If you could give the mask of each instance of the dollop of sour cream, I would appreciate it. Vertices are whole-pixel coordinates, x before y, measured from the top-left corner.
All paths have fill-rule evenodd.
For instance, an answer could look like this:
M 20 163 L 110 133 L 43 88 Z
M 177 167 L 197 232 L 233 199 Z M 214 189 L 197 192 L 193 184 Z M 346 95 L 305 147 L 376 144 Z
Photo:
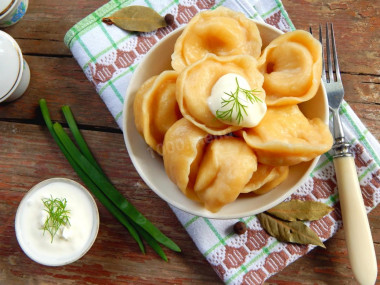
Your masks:
M 27 194 L 21 202 L 16 215 L 16 235 L 20 245 L 26 254 L 35 261 L 45 265 L 55 266 L 67 264 L 76 260 L 89 250 L 93 243 L 97 234 L 99 226 L 99 216 L 95 201 L 87 191 L 79 184 L 67 179 L 63 180 L 56 180 L 50 179 L 50 183 L 41 182 L 42 186 L 36 186 L 30 191 Z M 66 199 L 67 204 L 66 209 L 69 210 L 69 224 L 61 225 L 53 239 L 47 230 L 44 231 L 44 224 L 48 215 L 42 200 L 50 198 Z
M 260 94 L 255 92 L 251 93 L 256 96 L 261 100 L 256 100 L 250 101 L 242 90 L 253 90 L 246 79 L 241 75 L 233 73 L 228 73 L 219 78 L 213 87 L 207 102 L 210 110 L 214 115 L 218 119 L 226 124 L 250 128 L 258 125 L 266 113 L 267 107 L 264 100 L 260 98 Z M 236 94 L 237 91 L 237 98 L 241 106 L 233 106 L 233 102 L 227 103 L 226 102 L 232 99 L 230 94 Z M 223 117 L 219 114 L 230 111 L 230 115 Z M 240 109 L 241 114 L 240 121 L 238 114 Z

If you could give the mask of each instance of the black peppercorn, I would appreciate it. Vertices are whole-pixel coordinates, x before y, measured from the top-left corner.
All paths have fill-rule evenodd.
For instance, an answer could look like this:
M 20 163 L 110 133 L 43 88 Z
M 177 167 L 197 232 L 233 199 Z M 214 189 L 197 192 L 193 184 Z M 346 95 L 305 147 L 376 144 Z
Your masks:
M 102 22 L 108 25 L 112 25 L 113 23 L 113 21 L 109 18 L 102 18 Z
M 164 18 L 165 21 L 168 26 L 169 24 L 169 26 L 173 24 L 174 22 L 174 16 L 170 14 L 166 14 Z
M 236 223 L 235 223 L 233 227 L 235 233 L 239 235 L 244 234 L 246 232 L 247 228 L 245 223 L 240 221 Z

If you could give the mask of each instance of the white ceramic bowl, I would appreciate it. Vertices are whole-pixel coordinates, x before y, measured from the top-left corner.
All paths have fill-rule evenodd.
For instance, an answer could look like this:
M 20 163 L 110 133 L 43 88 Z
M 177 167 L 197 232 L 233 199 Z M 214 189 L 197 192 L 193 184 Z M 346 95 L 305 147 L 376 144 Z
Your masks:
M 157 75 L 164 70 L 171 69 L 171 54 L 173 53 L 175 41 L 184 29 L 182 28 L 171 33 L 154 46 L 143 58 L 136 69 L 129 85 L 126 95 L 123 113 L 123 128 L 125 143 L 131 159 L 137 171 L 148 186 L 159 196 L 167 202 L 177 208 L 189 213 L 199 216 L 217 219 L 227 219 L 244 217 L 256 214 L 264 211 L 276 205 L 281 202 L 293 193 L 301 184 L 305 182 L 310 173 L 316 165 L 318 157 L 311 161 L 299 164 L 291 167 L 287 180 L 269 192 L 260 196 L 239 198 L 235 201 L 225 206 L 218 213 L 213 213 L 205 209 L 202 205 L 187 198 L 168 177 L 165 171 L 162 158 L 151 150 L 140 135 L 135 127 L 133 109 L 133 102 L 137 91 L 144 81 L 152 76 Z M 304 114 L 309 118 L 320 117 L 326 124 L 328 121 L 328 104 L 326 94 L 322 84 L 315 97 L 307 102 L 301 104 L 300 107 Z M 263 42 L 263 47 L 268 45 L 270 41 L 282 34 L 283 32 L 269 25 L 257 22 Z
M 15 230 L 17 239 L 20 246 L 26 255 L 34 261 L 47 266 L 62 266 L 74 262 L 84 256 L 92 246 L 97 236 L 99 227 L 99 215 L 97 206 L 95 201 L 87 189 L 80 184 L 72 180 L 64 178 L 52 178 L 43 181 L 31 188 L 21 201 L 16 213 L 15 224 Z M 42 215 L 43 209 L 42 198 L 48 198 L 51 194 L 53 198 L 67 198 L 67 206 L 72 216 L 70 222 L 71 233 L 66 234 L 67 240 L 56 235 L 52 243 L 49 232 L 43 232 L 41 225 L 46 218 Z
M 0 7 L 0 28 L 2 28 L 10 26 L 16 24 L 25 14 L 27 10 L 28 6 L 29 0 L 1 0 Z

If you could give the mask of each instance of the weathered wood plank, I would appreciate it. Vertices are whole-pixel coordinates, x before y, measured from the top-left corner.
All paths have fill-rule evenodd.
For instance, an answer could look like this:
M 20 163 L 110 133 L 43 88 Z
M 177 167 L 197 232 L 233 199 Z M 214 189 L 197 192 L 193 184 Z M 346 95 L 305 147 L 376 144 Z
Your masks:
M 380 100 L 379 73 L 379 51 L 378 47 L 380 42 L 379 33 L 379 3 L 375 1 L 303 1 L 283 0 L 286 9 L 296 27 L 307 30 L 310 25 L 315 31 L 320 23 L 333 22 L 337 44 L 340 66 L 343 73 L 343 79 L 345 87 L 345 98 L 358 116 L 378 140 L 380 136 L 377 120 L 380 114 L 379 106 Z M 268 284 L 356 284 L 349 263 L 344 236 L 344 229 L 340 229 L 338 233 L 326 242 L 326 249 L 316 248 L 307 255 L 298 260 L 268 280 Z M 373 237 L 377 259 L 380 257 L 380 241 L 379 218 L 380 210 L 378 206 L 369 215 L 369 220 Z M 379 276 L 376 282 L 380 282 Z
M 75 114 L 79 124 L 100 127 L 118 128 L 113 118 L 100 97 L 96 92 L 93 85 L 88 81 L 80 67 L 73 58 L 25 56 L 31 68 L 31 74 L 32 78 L 29 89 L 20 99 L 12 103 L 0 105 L 0 119 L 35 120 L 38 118 L 38 100 L 43 97 L 47 100 L 52 112 L 52 118 L 61 121 L 63 118 L 60 112 L 60 107 L 66 104 L 71 105 Z M 371 75 L 363 75 L 343 74 L 343 79 L 345 87 L 345 99 L 350 105 L 376 138 L 380 138 L 380 131 L 377 125 L 377 119 L 380 114 L 380 110 L 378 106 L 380 103 L 380 85 L 379 77 Z
M 291 19 L 297 28 L 306 29 L 311 26 L 316 28 L 319 23 L 334 22 L 339 54 L 342 59 L 352 57 L 347 60 L 342 60 L 342 69 L 348 72 L 370 74 L 379 74 L 378 68 L 380 61 L 378 46 L 380 42 L 379 32 L 380 18 L 380 5 L 378 1 L 365 0 L 359 1 L 352 0 L 346 1 L 327 1 L 311 0 L 307 1 L 293 0 L 284 0 L 283 3 Z M 57 1 L 53 6 L 49 0 L 31 1 L 27 14 L 21 22 L 14 26 L 4 29 L 20 41 L 21 47 L 26 54 L 63 55 L 70 56 L 70 51 L 63 45 L 63 38 L 68 29 L 80 20 L 107 2 L 98 0 L 91 1 L 91 5 L 86 1 L 76 1 L 74 10 L 72 0 Z
M 85 124 L 90 126 L 107 127 L 119 129 L 113 118 L 93 86 L 87 79 L 82 70 L 73 58 L 25 56 L 31 68 L 31 79 L 29 87 L 25 94 L 21 98 L 14 102 L 0 105 L 0 119 L 14 119 L 35 120 L 39 117 L 38 106 L 38 99 L 45 98 L 48 102 L 53 120 L 62 120 L 63 117 L 60 111 L 61 106 L 66 104 L 72 106 L 74 112 L 79 124 Z
M 215 273 L 197 249 L 167 204 L 148 189 L 135 170 L 128 157 L 122 136 L 111 115 L 63 42 L 65 32 L 78 21 L 108 1 L 104 0 L 62 0 L 53 2 L 48 0 L 29 1 L 29 9 L 24 19 L 17 24 L 4 30 L 12 35 L 19 43 L 31 68 L 32 78 L 29 90 L 22 98 L 10 104 L 0 104 L 0 283 L 11 284 L 59 283 L 67 284 L 222 284 Z M 71 105 L 78 122 L 90 131 L 82 131 L 100 163 L 118 189 L 140 209 L 152 221 L 179 244 L 184 252 L 177 254 L 166 250 L 170 261 L 164 264 L 151 249 L 144 257 L 122 226 L 100 205 L 101 226 L 98 238 L 90 252 L 77 263 L 59 268 L 44 267 L 30 261 L 22 252 L 15 239 L 13 223 L 18 203 L 29 188 L 41 180 L 55 176 L 63 176 L 79 181 L 79 179 L 65 160 L 43 125 L 38 110 L 38 98 L 46 98 L 54 120 L 64 121 L 59 109 L 64 104 Z M 380 129 L 378 125 L 380 97 L 380 49 L 380 2 L 368 0 L 353 1 L 283 0 L 284 6 L 296 27 L 305 30 L 310 26 L 317 28 L 319 23 L 334 22 L 340 63 L 346 92 L 345 99 L 376 138 L 380 139 Z M 268 284 L 355 284 L 349 263 L 342 229 L 332 238 L 326 242 L 327 250 L 317 248 L 268 280 Z M 380 210 L 378 206 L 369 216 L 378 259 L 380 251 Z M 147 208 L 147 202 L 156 206 Z
M 63 40 L 64 36 L 69 29 L 79 21 L 109 1 L 102 0 L 94 0 L 90 1 L 80 0 L 76 1 L 68 0 L 54 1 L 54 3 L 48 0 L 39 0 L 37 1 L 29 1 L 28 11 L 22 20 L 16 25 L 3 29 L 12 35 L 20 44 L 21 48 L 25 54 L 57 55 L 64 56 L 71 56 L 70 50 L 64 45 Z
M 380 39 L 380 32 L 378 27 L 380 26 L 380 6 L 379 1 L 364 0 L 362 1 L 349 0 L 341 1 L 311 0 L 307 1 L 283 0 L 284 6 L 296 28 L 308 30 L 311 25 L 316 32 L 319 24 L 323 25 L 328 22 L 333 23 L 340 64 L 342 71 L 357 74 L 380 75 L 379 64 L 380 66 L 380 53 L 379 49 Z
M 139 282 L 139 284 L 159 284 L 163 282 L 175 284 L 192 284 L 220 283 L 219 279 L 198 250 L 167 204 L 151 191 L 144 183 L 136 172 L 125 150 L 124 142 L 121 134 L 92 131 L 83 131 L 84 136 L 104 170 L 121 193 L 139 209 L 165 233 L 178 243 L 183 252 L 179 254 L 165 249 L 169 259 L 168 264 L 163 261 L 149 248 L 146 255 L 140 253 L 138 247 L 125 228 L 114 219 L 103 206 L 98 203 L 101 223 L 98 237 L 92 249 L 79 261 L 74 264 L 63 267 L 46 267 L 30 261 L 23 253 L 17 243 L 14 231 L 14 218 L 20 200 L 31 187 L 42 180 L 53 177 L 65 177 L 81 182 L 61 153 L 45 127 L 15 123 L 0 122 L 0 246 L 0 262 L 1 266 L 0 283 L 16 284 L 52 282 L 58 279 L 69 284 L 75 282 L 84 283 L 88 281 L 97 284 L 118 284 L 132 282 Z M 148 200 L 153 207 L 145 207 Z

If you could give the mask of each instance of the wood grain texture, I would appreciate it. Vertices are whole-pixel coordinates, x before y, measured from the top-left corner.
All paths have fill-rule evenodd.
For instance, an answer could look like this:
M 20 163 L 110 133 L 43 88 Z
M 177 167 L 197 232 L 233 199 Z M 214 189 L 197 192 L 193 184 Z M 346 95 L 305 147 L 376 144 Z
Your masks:
M 82 132 L 100 164 L 120 192 L 139 209 L 155 224 L 178 244 L 183 252 L 179 254 L 165 249 L 170 262 L 165 263 L 148 247 L 146 255 L 141 254 L 138 247 L 126 230 L 108 212 L 102 205 L 98 203 L 101 220 L 98 238 L 89 252 L 81 259 L 73 264 L 62 267 L 46 267 L 30 261 L 21 250 L 16 240 L 14 230 L 14 220 L 17 207 L 22 198 L 31 187 L 41 181 L 53 177 L 65 177 L 80 181 L 61 153 L 45 127 L 9 122 L 0 122 L 0 182 L 0 284 L 17 284 L 53 282 L 64 282 L 64 284 L 120 284 L 134 282 L 141 284 L 159 284 L 163 282 L 171 284 L 203 284 L 210 282 L 219 282 L 218 277 L 194 245 L 184 229 L 178 221 L 169 206 L 151 191 L 139 177 L 128 157 L 122 135 L 117 133 L 90 131 Z M 147 205 L 155 205 L 147 211 Z
M 221 284 L 220 280 L 196 247 L 167 204 L 152 192 L 139 177 L 128 156 L 121 131 L 63 42 L 64 35 L 71 26 L 108 1 L 104 0 L 34 0 L 29 2 L 28 13 L 18 24 L 3 30 L 15 38 L 20 45 L 31 68 L 32 80 L 26 94 L 15 102 L 0 105 L 0 284 Z M 101 218 L 99 235 L 92 249 L 79 261 L 64 267 L 44 267 L 30 261 L 21 250 L 16 241 L 14 230 L 14 219 L 17 207 L 24 194 L 35 184 L 45 179 L 60 176 L 80 181 L 55 144 L 43 123 L 38 110 L 38 101 L 41 97 L 47 99 L 53 120 L 64 122 L 60 109 L 63 104 L 70 105 L 86 139 L 105 172 L 120 191 L 155 224 L 178 243 L 183 252 L 179 254 L 166 250 L 170 262 L 162 262 L 150 248 L 145 256 L 141 254 L 137 246 L 125 230 L 108 212 L 102 205 L 98 204 Z M 380 139 L 380 129 L 377 122 L 380 114 L 380 36 L 380 2 L 368 0 L 350 1 L 282 0 L 284 5 L 295 26 L 300 29 L 317 28 L 319 23 L 333 22 L 345 89 L 345 99 L 376 138 Z M 267 284 L 355 284 L 349 263 L 344 238 L 343 228 L 335 236 L 326 242 L 326 249 L 317 248 L 268 280 Z M 378 206 L 369 216 L 377 257 L 380 255 L 380 210 Z
M 380 117 L 380 78 L 380 48 L 380 20 L 379 16 L 380 6 L 378 1 L 297 1 L 283 0 L 284 5 L 296 28 L 307 30 L 311 26 L 316 32 L 319 24 L 333 23 L 341 71 L 345 89 L 345 99 L 373 135 L 379 140 L 380 136 L 380 129 L 377 121 Z M 316 248 L 307 255 L 301 258 L 268 280 L 268 284 L 356 284 L 349 263 L 344 236 L 344 229 L 342 229 L 325 243 L 326 249 Z M 378 206 L 369 215 L 369 220 L 375 246 L 377 260 L 380 260 L 380 241 L 379 218 L 380 210 Z M 380 282 L 379 276 L 376 282 Z

